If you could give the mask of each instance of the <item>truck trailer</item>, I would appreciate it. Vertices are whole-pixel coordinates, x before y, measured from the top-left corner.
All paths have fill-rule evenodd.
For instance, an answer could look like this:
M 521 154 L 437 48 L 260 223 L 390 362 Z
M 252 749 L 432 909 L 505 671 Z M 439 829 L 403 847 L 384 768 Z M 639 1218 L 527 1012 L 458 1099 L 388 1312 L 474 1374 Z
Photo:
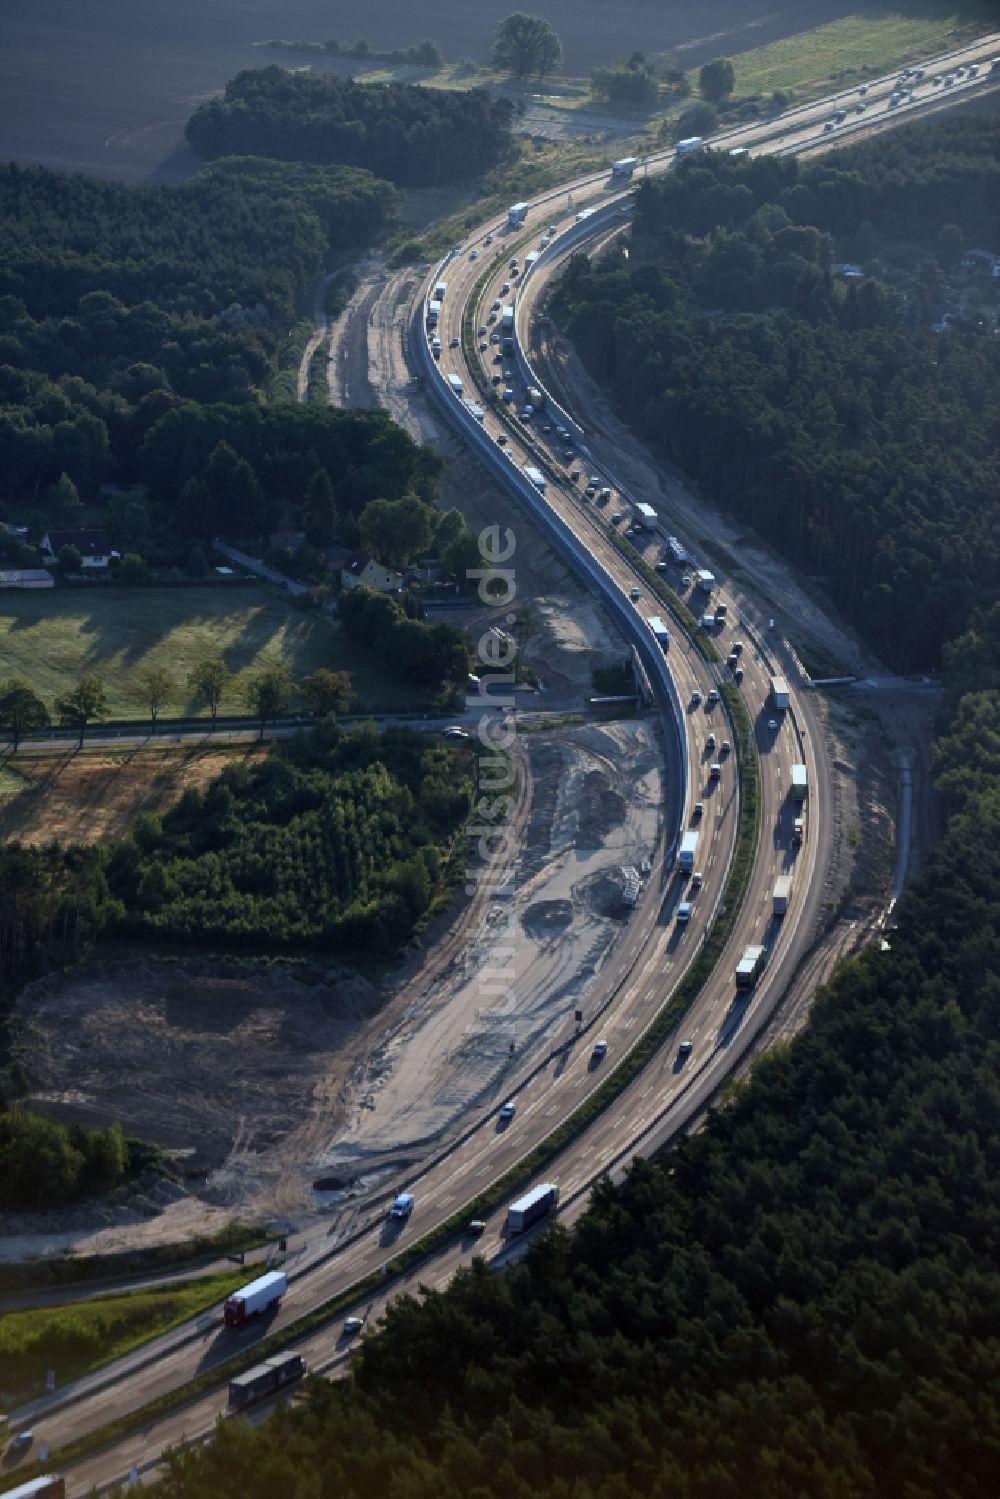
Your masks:
M 510 1234 L 522 1233 L 546 1216 L 559 1202 L 559 1189 L 557 1185 L 545 1182 L 533 1189 L 509 1207 L 507 1219 L 507 1229 Z
M 735 976 L 737 988 L 744 989 L 752 989 L 766 964 L 766 947 L 752 945 L 746 947 L 742 958 L 735 969 Z
M 270 1358 L 232 1379 L 229 1384 L 229 1405 L 231 1410 L 240 1410 L 260 1400 L 302 1377 L 306 1372 L 306 1367 L 300 1353 L 284 1353 Z
M 546 480 L 544 475 L 537 467 L 530 465 L 524 465 L 523 472 L 530 482 L 540 493 L 544 494 L 546 489 Z
M 665 652 L 669 645 L 669 633 L 661 617 L 657 616 L 653 616 L 647 620 L 648 626 L 654 638 Z
M 803 764 L 793 764 L 791 768 L 791 794 L 794 801 L 801 802 L 807 799 L 808 791 L 807 767 Z
M 525 221 L 530 205 L 526 202 L 519 202 L 512 205 L 508 208 L 508 225 L 515 228 L 521 226 Z
M 792 880 L 790 875 L 782 875 L 776 879 L 773 890 L 773 915 L 782 916 L 786 913 L 791 894 Z
M 29 1480 L 13 1489 L 5 1491 L 4 1499 L 66 1499 L 65 1479 L 59 1474 L 46 1474 Z
M 645 503 L 638 503 L 636 506 L 638 524 L 647 529 L 654 529 L 657 524 L 657 513 L 651 506 Z
M 770 681 L 770 696 L 774 707 L 779 710 L 787 710 L 790 702 L 790 695 L 787 682 L 782 676 L 771 676 Z
M 258 1315 L 278 1303 L 287 1290 L 287 1278 L 282 1271 L 271 1271 L 242 1287 L 224 1302 L 224 1320 L 226 1325 L 232 1327 L 242 1326 L 250 1317 Z
M 682 873 L 689 873 L 693 870 L 696 856 L 699 838 L 697 830 L 691 830 L 683 833 L 678 853 L 678 867 Z
M 447 377 L 448 384 L 455 395 L 459 397 L 463 396 L 464 384 L 461 378 L 455 374 L 449 374 Z

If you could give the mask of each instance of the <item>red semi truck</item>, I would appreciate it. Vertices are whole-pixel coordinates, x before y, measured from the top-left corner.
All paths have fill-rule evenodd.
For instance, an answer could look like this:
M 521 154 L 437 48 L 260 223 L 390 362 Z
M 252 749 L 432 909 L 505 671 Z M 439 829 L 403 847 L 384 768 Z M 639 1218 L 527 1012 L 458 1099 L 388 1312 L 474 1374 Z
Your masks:
M 224 1304 L 224 1319 L 226 1326 L 241 1327 L 251 1317 L 261 1313 L 277 1303 L 287 1290 L 287 1279 L 283 1272 L 271 1271 L 237 1290 Z

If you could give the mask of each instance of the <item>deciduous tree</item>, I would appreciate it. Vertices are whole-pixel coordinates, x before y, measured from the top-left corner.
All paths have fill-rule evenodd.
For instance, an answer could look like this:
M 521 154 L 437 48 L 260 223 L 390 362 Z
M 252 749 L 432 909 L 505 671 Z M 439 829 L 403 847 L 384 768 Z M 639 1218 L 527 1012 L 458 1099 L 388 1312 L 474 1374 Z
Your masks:
M 217 657 L 202 661 L 191 673 L 188 680 L 188 688 L 198 701 L 204 703 L 209 709 L 214 730 L 219 706 L 231 684 L 232 676 L 224 661 Z
M 516 12 L 505 18 L 500 24 L 495 35 L 491 55 L 491 62 L 494 67 L 519 78 L 535 75 L 540 78 L 558 71 L 562 65 L 561 41 L 547 20 L 521 12 Z
M 719 103 L 732 93 L 735 82 L 735 71 L 732 62 L 725 58 L 718 58 L 701 66 L 699 77 L 699 87 L 702 97 L 712 103 Z
M 86 673 L 81 678 L 76 688 L 57 702 L 56 707 L 61 723 L 79 729 L 78 747 L 82 747 L 86 726 L 93 721 L 103 721 L 108 717 L 109 707 L 103 681 L 96 673 Z
M 137 684 L 143 700 L 148 707 L 151 721 L 151 732 L 155 734 L 158 714 L 160 709 L 174 691 L 175 683 L 170 673 L 162 667 L 150 666 L 140 671 L 137 677 Z
M 259 736 L 263 738 L 267 722 L 276 719 L 285 708 L 292 689 L 292 683 L 288 673 L 283 667 L 271 667 L 259 673 L 248 681 L 244 690 L 244 698 L 247 708 L 259 720 Z
M 50 724 L 50 715 L 44 703 L 35 693 L 28 683 L 18 678 L 10 678 L 0 686 L 0 727 L 9 732 L 12 740 L 12 748 L 16 752 L 23 734 L 40 731 Z

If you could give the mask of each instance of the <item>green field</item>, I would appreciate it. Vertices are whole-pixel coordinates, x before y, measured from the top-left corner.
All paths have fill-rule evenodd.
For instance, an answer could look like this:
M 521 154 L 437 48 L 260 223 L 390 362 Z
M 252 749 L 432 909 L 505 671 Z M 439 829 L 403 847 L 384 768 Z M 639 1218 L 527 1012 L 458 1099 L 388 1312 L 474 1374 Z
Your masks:
M 109 1362 L 222 1300 L 248 1277 L 241 1268 L 154 1290 L 140 1291 L 79 1302 L 5 1313 L 0 1325 L 0 1364 L 5 1392 L 18 1400 L 43 1384 L 46 1370 L 55 1369 L 60 1387 Z
M 792 89 L 800 96 L 824 92 L 842 82 L 889 73 L 896 67 L 951 48 L 978 28 L 960 24 L 957 15 L 945 15 L 934 18 L 901 15 L 889 9 L 883 12 L 854 15 L 734 56 L 735 97 Z M 691 74 L 692 84 L 697 85 L 697 74 Z
M 390 676 L 373 656 L 346 640 L 327 617 L 298 608 L 264 585 L 233 589 L 215 587 L 69 590 L 0 594 L 0 681 L 14 675 L 28 681 L 49 707 L 85 672 L 96 672 L 104 681 L 112 718 L 141 718 L 145 706 L 136 678 L 149 665 L 166 669 L 176 684 L 176 692 L 160 713 L 164 717 L 207 712 L 189 698 L 185 685 L 192 669 L 206 657 L 221 656 L 237 679 L 220 712 L 244 713 L 241 682 L 265 666 L 282 665 L 297 679 L 320 667 L 349 671 L 362 711 L 401 711 L 425 706 L 427 695 Z

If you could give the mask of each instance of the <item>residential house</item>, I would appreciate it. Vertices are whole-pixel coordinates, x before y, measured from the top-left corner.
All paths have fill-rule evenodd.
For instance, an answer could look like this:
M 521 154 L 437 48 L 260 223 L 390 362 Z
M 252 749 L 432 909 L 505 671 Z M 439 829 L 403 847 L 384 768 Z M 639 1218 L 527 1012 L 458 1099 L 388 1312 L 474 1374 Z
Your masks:
M 343 588 L 364 585 L 378 592 L 387 594 L 401 592 L 403 585 L 403 574 L 378 562 L 366 553 L 357 553 L 341 568 L 341 584 Z
M 91 572 L 107 570 L 112 554 L 106 531 L 94 529 L 79 529 L 75 530 L 52 530 L 42 538 L 41 547 L 44 554 L 55 562 L 63 546 L 74 546 L 80 553 L 82 570 Z

